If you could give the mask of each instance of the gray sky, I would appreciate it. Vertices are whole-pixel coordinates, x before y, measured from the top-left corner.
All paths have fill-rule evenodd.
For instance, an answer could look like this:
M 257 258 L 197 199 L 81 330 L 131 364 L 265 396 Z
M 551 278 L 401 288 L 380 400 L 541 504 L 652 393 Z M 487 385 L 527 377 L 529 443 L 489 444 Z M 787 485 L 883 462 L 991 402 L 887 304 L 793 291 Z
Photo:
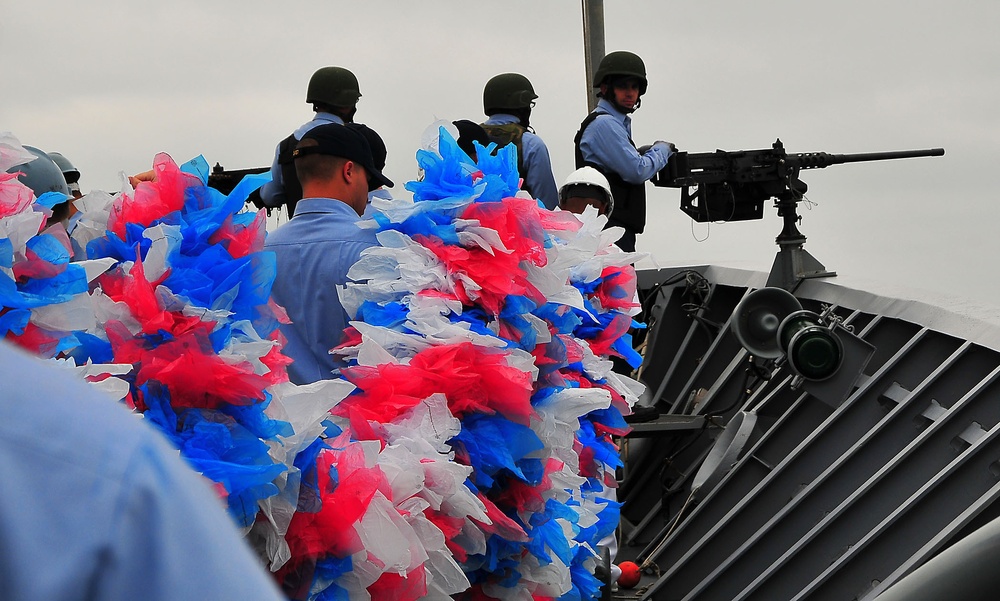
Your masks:
M 339 65 L 354 70 L 363 88 L 357 118 L 380 132 L 390 150 L 386 172 L 396 183 L 395 194 L 415 175 L 414 155 L 422 130 L 436 118 L 482 120 L 482 86 L 492 75 L 513 70 L 529 77 L 539 97 L 531 122 L 549 147 L 558 182 L 573 170 L 572 138 L 586 113 L 581 8 L 576 0 L 522 0 L 502 2 L 368 0 L 363 2 L 230 0 L 151 2 L 143 0 L 0 0 L 1 130 L 10 130 L 24 143 L 65 154 L 82 172 L 82 189 L 118 189 L 117 173 L 147 170 L 156 152 L 168 152 L 179 163 L 199 154 L 230 169 L 269 165 L 276 142 L 312 116 L 303 98 L 309 77 L 318 66 Z M 607 50 L 630 49 L 645 58 L 650 84 L 633 124 L 638 144 L 664 138 L 691 152 L 767 148 L 779 136 L 789 152 L 823 151 L 841 153 L 944 147 L 945 157 L 838 166 L 804 173 L 813 207 L 799 207 L 808 251 L 839 275 L 941 292 L 1000 305 L 998 198 L 993 178 L 1000 139 L 1000 3 L 995 0 L 793 0 L 729 1 L 605 0 Z M 769 269 L 782 223 L 769 205 L 762 221 L 707 225 L 694 223 L 678 210 L 679 191 L 649 188 L 649 222 L 637 245 L 663 264 L 725 262 Z

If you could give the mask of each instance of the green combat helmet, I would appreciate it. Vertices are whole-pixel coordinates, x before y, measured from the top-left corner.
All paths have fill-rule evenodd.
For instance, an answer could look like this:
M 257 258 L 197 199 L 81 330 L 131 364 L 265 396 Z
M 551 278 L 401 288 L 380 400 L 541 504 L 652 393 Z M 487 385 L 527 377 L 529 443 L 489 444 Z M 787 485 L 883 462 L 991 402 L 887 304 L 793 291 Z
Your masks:
M 646 70 L 643 60 L 636 54 L 626 51 L 617 51 L 608 54 L 602 59 L 594 76 L 593 87 L 598 89 L 608 77 L 635 77 L 641 80 L 640 94 L 645 94 L 647 86 Z
M 359 84 L 356 76 L 349 70 L 341 67 L 332 66 L 320 68 L 312 76 L 308 86 L 306 102 L 327 105 L 334 107 L 353 107 L 361 96 Z
M 484 107 L 484 112 L 488 115 L 499 110 L 508 110 L 530 108 L 537 97 L 530 82 L 525 76 L 515 73 L 503 73 L 495 76 L 488 81 L 484 89 L 483 97 Z

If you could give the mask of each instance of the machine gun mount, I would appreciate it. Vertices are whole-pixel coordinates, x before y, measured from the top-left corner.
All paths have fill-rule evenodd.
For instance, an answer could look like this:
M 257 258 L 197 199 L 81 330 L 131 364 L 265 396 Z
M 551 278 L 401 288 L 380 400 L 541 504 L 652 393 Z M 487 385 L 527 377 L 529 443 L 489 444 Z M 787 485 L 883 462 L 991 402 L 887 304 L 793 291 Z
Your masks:
M 803 199 L 808 187 L 799 177 L 800 170 L 822 168 L 836 164 L 934 156 L 944 155 L 943 148 L 852 154 L 831 154 L 823 152 L 787 154 L 779 138 L 770 149 L 703 153 L 678 152 L 673 154 L 667 164 L 652 180 L 655 186 L 681 188 L 681 210 L 698 222 L 751 220 L 763 218 L 763 203 L 773 198 L 779 216 L 783 217 L 783 230 L 776 239 L 779 250 L 767 284 L 791 290 L 804 278 L 834 275 L 802 248 L 806 238 L 798 230 L 797 203 Z

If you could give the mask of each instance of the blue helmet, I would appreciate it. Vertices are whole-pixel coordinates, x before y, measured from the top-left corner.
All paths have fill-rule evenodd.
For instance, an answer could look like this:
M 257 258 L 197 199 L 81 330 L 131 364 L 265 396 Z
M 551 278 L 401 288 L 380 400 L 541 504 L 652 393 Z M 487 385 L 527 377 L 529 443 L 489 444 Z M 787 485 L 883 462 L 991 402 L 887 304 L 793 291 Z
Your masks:
M 66 196 L 70 195 L 66 180 L 62 170 L 48 154 L 35 147 L 24 145 L 24 148 L 36 156 L 36 159 L 10 168 L 8 172 L 22 172 L 18 179 L 34 192 L 35 196 L 39 197 L 48 192 L 60 192 Z

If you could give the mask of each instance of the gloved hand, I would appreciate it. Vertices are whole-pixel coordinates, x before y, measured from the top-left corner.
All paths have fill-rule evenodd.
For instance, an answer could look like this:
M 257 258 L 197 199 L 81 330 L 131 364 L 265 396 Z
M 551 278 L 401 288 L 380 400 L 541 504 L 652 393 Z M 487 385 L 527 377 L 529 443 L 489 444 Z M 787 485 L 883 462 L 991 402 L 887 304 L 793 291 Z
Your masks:
M 658 140 L 651 146 L 662 148 L 668 155 L 676 152 L 676 147 L 673 143 L 660 140 Z

